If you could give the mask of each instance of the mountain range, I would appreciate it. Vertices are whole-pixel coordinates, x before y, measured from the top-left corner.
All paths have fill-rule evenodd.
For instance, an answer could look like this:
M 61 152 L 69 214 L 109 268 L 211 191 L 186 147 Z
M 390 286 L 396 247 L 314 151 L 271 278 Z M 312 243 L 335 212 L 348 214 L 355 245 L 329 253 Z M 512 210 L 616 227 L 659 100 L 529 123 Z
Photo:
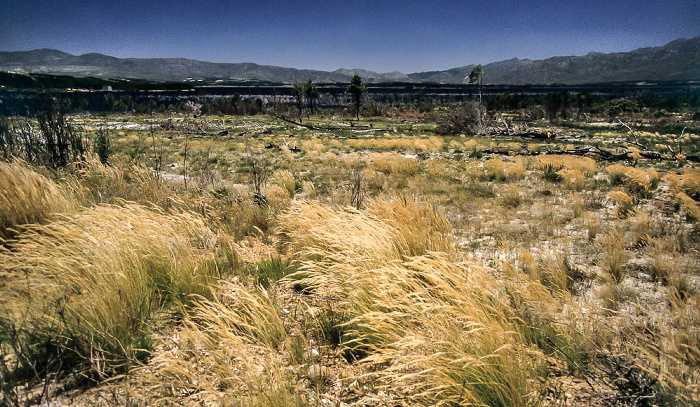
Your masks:
M 469 65 L 441 71 L 434 71 L 405 74 L 400 72 L 380 73 L 359 69 L 340 69 L 330 72 L 326 71 L 299 69 L 251 63 L 215 63 L 182 58 L 118 58 L 97 53 L 75 55 L 52 49 L 26 51 L 0 52 L 0 71 L 23 73 L 36 73 L 117 79 L 141 79 L 155 81 L 196 81 L 200 79 L 209 83 L 239 81 L 260 81 L 276 83 L 289 83 L 310 79 L 318 83 L 349 82 L 354 74 L 359 74 L 367 83 L 390 82 L 463 84 L 468 82 L 468 75 L 475 65 Z M 659 47 L 640 48 L 629 52 L 609 53 L 592 53 L 582 56 L 560 56 L 539 60 L 519 59 L 515 58 L 484 65 L 485 70 L 484 83 L 521 85 L 532 84 L 576 84 L 627 81 L 663 81 L 667 80 L 686 81 L 700 80 L 700 35 L 691 39 L 679 39 Z

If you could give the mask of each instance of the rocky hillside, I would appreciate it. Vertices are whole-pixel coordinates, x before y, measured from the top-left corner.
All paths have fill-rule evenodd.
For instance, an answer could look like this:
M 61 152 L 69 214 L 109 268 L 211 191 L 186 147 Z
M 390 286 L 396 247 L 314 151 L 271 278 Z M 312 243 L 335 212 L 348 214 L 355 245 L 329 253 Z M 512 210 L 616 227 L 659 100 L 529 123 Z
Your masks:
M 250 63 L 214 63 L 182 58 L 118 58 L 96 53 L 85 54 L 77 56 L 56 50 L 43 49 L 31 51 L 0 52 L 0 71 L 38 73 L 109 78 L 129 78 L 159 81 L 209 80 L 262 81 L 282 83 L 311 79 L 317 82 L 348 82 L 356 72 L 367 82 L 465 83 L 465 78 L 474 66 L 470 65 L 442 71 L 435 71 L 406 74 L 400 72 L 380 73 L 358 69 L 339 69 L 331 72 L 299 69 Z M 607 54 L 592 53 L 582 56 L 560 56 L 541 60 L 513 59 L 486 64 L 485 82 L 492 84 L 572 84 L 623 81 L 664 80 L 700 80 L 700 36 L 692 39 L 678 39 L 662 47 L 643 48 L 628 52 Z

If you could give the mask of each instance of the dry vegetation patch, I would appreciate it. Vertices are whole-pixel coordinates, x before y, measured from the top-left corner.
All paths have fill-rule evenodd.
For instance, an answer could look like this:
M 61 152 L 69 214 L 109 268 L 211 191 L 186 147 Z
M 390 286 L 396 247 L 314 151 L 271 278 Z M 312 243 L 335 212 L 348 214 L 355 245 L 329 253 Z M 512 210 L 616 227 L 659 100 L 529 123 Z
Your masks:
M 0 239 L 7 239 L 13 237 L 17 232 L 16 228 L 25 224 L 43 223 L 51 219 L 54 214 L 65 212 L 75 207 L 61 186 L 32 170 L 18 160 L 12 163 L 0 162 Z
M 224 270 L 216 261 L 206 262 L 217 243 L 217 237 L 198 216 L 188 213 L 166 214 L 156 209 L 132 204 L 93 207 L 72 215 L 68 215 L 43 226 L 32 226 L 18 236 L 11 249 L 3 249 L 0 253 L 2 277 L 3 326 L 13 332 L 12 342 L 20 348 L 27 363 L 59 363 L 55 358 L 60 355 L 66 367 L 94 378 L 103 379 L 124 371 L 146 357 L 150 346 L 151 325 L 164 305 L 188 301 L 191 294 L 208 292 L 208 287 Z
M 548 139 L 533 144 L 516 135 L 517 125 L 494 137 L 434 136 L 434 125 L 408 116 L 349 124 L 337 118 L 306 117 L 313 130 L 264 116 L 164 118 L 154 131 L 138 115 L 123 119 L 139 126 L 122 130 L 106 165 L 90 155 L 61 171 L 38 172 L 21 163 L 0 163 L 0 206 L 5 245 L 0 254 L 2 377 L 7 377 L 0 402 L 50 403 L 61 389 L 88 383 L 96 386 L 82 395 L 85 404 L 302 406 L 307 405 L 692 405 L 698 403 L 700 290 L 698 233 L 700 174 L 692 159 L 649 159 L 645 150 L 621 147 L 631 136 L 613 129 L 589 137 L 569 119 L 565 129 L 535 125 Z M 196 133 L 197 127 L 228 130 L 215 136 Z M 654 142 L 663 143 L 663 136 L 650 134 Z

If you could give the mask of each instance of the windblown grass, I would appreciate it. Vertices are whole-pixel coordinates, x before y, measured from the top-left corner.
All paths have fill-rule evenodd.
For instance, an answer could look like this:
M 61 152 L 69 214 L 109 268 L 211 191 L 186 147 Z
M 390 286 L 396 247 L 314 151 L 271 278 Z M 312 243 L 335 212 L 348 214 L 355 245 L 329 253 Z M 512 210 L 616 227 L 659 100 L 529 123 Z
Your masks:
M 653 170 L 645 170 L 638 168 L 625 166 L 623 165 L 615 164 L 607 167 L 606 172 L 610 175 L 612 184 L 624 184 L 628 186 L 631 192 L 636 193 L 647 193 L 653 190 L 658 186 L 659 176 L 657 172 Z
M 276 185 L 285 189 L 288 193 L 288 197 L 293 197 L 295 193 L 296 189 L 296 182 L 293 175 L 290 171 L 286 170 L 281 170 L 273 173 L 270 179 L 270 183 Z
M 693 169 L 689 168 L 684 170 L 681 179 L 682 179 L 683 189 L 685 193 L 697 201 L 700 200 L 700 169 Z
M 0 251 L 0 269 L 4 283 L 2 287 L 3 322 L 18 329 L 20 343 L 27 346 L 25 357 L 40 357 L 32 354 L 32 347 L 38 344 L 64 354 L 64 361 L 72 360 L 74 369 L 96 379 L 103 379 L 125 370 L 148 355 L 150 345 L 151 323 L 163 306 L 178 302 L 188 302 L 190 294 L 206 294 L 209 286 L 230 264 L 230 257 L 216 260 L 210 257 L 218 240 L 198 216 L 188 213 L 167 215 L 155 209 L 133 204 L 94 207 L 43 226 L 32 226 L 18 238 L 12 249 Z
M 314 203 L 303 202 L 280 220 L 281 227 L 302 260 L 300 272 L 287 280 L 290 285 L 302 283 L 321 295 L 337 299 L 332 309 L 344 318 L 335 324 L 341 327 L 337 343 L 349 360 L 355 360 L 367 373 L 353 378 L 370 385 L 374 390 L 364 395 L 358 404 L 378 403 L 380 392 L 394 404 L 409 403 L 413 405 L 521 405 L 532 401 L 533 384 L 530 379 L 534 365 L 528 342 L 521 334 L 521 320 L 516 317 L 494 271 L 469 262 L 458 262 L 454 254 L 433 251 L 448 249 L 442 240 L 428 237 L 445 227 L 436 213 L 425 208 L 422 212 L 404 199 L 391 204 L 377 201 L 367 213 L 350 210 L 337 211 Z M 534 298 L 536 292 L 551 300 L 547 290 L 543 288 L 527 294 Z M 406 215 L 420 213 L 418 218 Z
M 74 206 L 66 196 L 63 190 L 56 183 L 33 171 L 21 162 L 16 161 L 12 163 L 0 162 L 0 240 L 13 237 L 17 232 L 15 228 L 21 225 L 45 222 L 52 218 L 54 214 L 68 211 Z
M 688 300 L 683 300 L 677 291 L 671 290 L 668 301 L 670 305 L 670 318 L 657 329 L 649 328 L 643 330 L 632 341 L 632 348 L 636 355 L 635 366 L 647 375 L 658 390 L 657 399 L 668 405 L 697 405 L 700 401 L 700 342 L 700 296 L 696 295 Z
M 303 406 L 299 390 L 295 385 L 293 376 L 284 367 L 285 362 L 280 352 L 287 334 L 273 298 L 265 291 L 251 291 L 238 284 L 224 282 L 213 291 L 211 300 L 201 299 L 196 302 L 178 330 L 175 342 L 163 341 L 168 352 L 160 352 L 149 365 L 137 370 L 126 383 L 118 386 L 118 391 L 124 392 L 128 397 L 150 405 L 194 404 L 217 405 L 276 406 Z
M 280 233 L 290 241 L 292 250 L 310 250 L 307 255 L 314 256 L 314 251 L 322 246 L 324 258 L 335 261 L 336 257 L 345 259 L 353 264 L 357 261 L 367 266 L 382 265 L 393 260 L 423 254 L 429 251 L 443 251 L 450 252 L 454 250 L 451 240 L 451 227 L 443 214 L 425 206 L 415 204 L 411 199 L 401 198 L 391 203 L 384 201 L 372 201 L 368 212 L 361 212 L 349 207 L 338 211 L 311 201 L 304 201 L 293 206 L 290 211 L 280 216 Z
M 112 164 L 103 164 L 96 156 L 88 155 L 84 160 L 73 163 L 73 178 L 67 181 L 68 190 L 73 197 L 84 206 L 105 203 L 111 203 L 120 199 L 146 204 L 155 204 L 165 208 L 172 206 L 173 202 L 173 192 L 161 178 L 145 167 L 124 156 L 116 156 L 111 160 Z

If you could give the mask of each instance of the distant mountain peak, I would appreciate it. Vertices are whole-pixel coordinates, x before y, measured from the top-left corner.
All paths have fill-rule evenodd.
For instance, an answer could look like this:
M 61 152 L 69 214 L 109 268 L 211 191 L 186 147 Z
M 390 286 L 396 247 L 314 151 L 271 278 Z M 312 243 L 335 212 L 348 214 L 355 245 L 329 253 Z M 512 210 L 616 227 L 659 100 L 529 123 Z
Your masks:
M 120 58 L 92 52 L 77 56 L 54 49 L 40 49 L 27 51 L 0 52 L 0 71 L 25 72 L 81 76 L 94 76 L 118 79 L 123 78 L 144 79 L 158 81 L 183 81 L 189 78 L 197 80 L 204 79 L 213 82 L 220 80 L 245 80 L 288 83 L 310 79 L 318 83 L 329 82 L 348 82 L 354 74 L 360 75 L 365 82 L 463 83 L 475 65 L 468 65 L 440 71 L 431 71 L 406 74 L 398 71 L 382 73 L 361 69 L 338 69 L 332 72 L 291 68 L 251 63 L 214 63 L 183 58 Z M 571 84 L 618 81 L 678 80 L 700 80 L 700 36 L 689 39 L 680 38 L 660 47 L 640 48 L 632 51 L 607 54 L 592 51 L 583 56 L 561 56 L 538 60 L 513 58 L 484 65 L 487 82 L 493 84 L 549 84 L 554 83 Z

